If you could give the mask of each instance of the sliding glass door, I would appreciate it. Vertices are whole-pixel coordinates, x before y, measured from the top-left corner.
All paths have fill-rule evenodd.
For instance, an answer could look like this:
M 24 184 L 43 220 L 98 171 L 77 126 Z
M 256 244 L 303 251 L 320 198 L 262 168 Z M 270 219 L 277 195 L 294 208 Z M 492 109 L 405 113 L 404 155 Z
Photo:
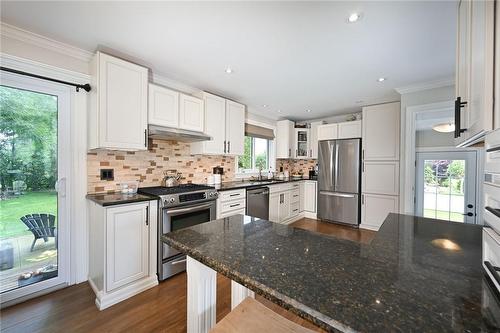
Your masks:
M 0 78 L 0 288 L 2 303 L 68 282 L 68 269 L 69 249 L 67 239 L 69 229 L 66 198 L 67 177 L 69 169 L 69 123 L 70 95 L 68 87 L 37 79 L 2 72 Z

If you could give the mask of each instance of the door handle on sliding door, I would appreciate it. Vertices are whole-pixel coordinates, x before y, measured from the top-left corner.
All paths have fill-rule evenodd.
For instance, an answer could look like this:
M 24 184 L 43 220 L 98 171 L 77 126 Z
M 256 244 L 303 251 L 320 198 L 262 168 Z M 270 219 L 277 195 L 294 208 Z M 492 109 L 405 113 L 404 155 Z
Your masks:
M 66 179 L 67 178 L 63 177 L 59 179 L 58 179 L 55 184 L 55 189 L 58 194 L 62 197 L 66 197 Z

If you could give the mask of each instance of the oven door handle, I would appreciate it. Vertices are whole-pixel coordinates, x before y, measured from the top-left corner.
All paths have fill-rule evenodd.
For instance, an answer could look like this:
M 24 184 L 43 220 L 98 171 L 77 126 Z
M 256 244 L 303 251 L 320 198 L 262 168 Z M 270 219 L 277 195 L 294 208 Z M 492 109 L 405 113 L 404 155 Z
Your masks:
M 191 212 L 196 211 L 207 208 L 211 208 L 213 204 L 214 203 L 208 203 L 208 204 L 192 206 L 184 208 L 174 208 L 172 209 L 166 208 L 168 216 L 169 215 L 176 215 L 187 212 Z

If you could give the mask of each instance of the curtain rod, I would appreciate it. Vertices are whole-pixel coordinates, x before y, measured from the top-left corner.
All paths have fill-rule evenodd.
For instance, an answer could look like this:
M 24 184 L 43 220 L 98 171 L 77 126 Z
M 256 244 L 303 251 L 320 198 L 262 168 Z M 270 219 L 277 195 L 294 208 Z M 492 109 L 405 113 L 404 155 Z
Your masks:
M 36 78 L 50 81 L 76 87 L 76 91 L 78 92 L 80 88 L 88 92 L 92 89 L 91 88 L 90 84 L 81 84 L 73 83 L 56 79 L 43 76 L 30 73 L 17 70 L 5 67 L 0 66 L 0 70 L 13 73 L 22 75 Z

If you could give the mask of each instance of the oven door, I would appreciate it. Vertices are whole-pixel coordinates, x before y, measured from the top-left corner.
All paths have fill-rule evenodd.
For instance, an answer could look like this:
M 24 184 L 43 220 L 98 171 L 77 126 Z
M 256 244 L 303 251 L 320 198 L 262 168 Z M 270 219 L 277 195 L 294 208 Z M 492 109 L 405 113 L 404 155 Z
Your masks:
M 161 232 L 164 234 L 177 230 L 185 228 L 198 224 L 204 223 L 216 219 L 216 205 L 215 201 L 208 202 L 175 208 L 162 208 L 162 221 Z M 162 243 L 162 255 L 161 257 L 163 261 L 167 260 L 179 254 L 180 252 L 164 243 Z

